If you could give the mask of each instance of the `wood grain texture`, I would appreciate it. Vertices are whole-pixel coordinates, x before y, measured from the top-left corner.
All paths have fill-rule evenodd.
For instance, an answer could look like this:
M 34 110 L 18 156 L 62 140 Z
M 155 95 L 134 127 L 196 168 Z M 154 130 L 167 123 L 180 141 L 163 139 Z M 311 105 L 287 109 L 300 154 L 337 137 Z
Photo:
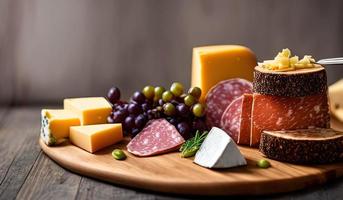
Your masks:
M 21 189 L 17 194 L 17 199 L 75 199 L 81 179 L 81 177 L 77 175 L 65 170 L 59 166 L 55 164 L 52 160 L 45 156 L 44 153 L 41 153 L 35 164 L 34 163 L 33 168 L 29 175 L 26 179 Z
M 343 0 L 306 0 L 300 1 L 294 0 L 284 1 L 262 0 L 257 1 L 241 0 L 191 0 L 187 1 L 179 0 L 168 1 L 148 0 L 137 1 L 133 0 L 120 1 L 66 0 L 19 0 L 15 1 L 3 0 L 0 7 L 0 86 L 7 85 L 0 88 L 0 101 L 9 101 L 19 104 L 42 103 L 61 103 L 62 98 L 74 96 L 89 96 L 104 95 L 110 86 L 117 85 L 122 89 L 124 97 L 128 97 L 134 91 L 148 84 L 168 86 L 172 81 L 179 81 L 189 87 L 190 81 L 191 52 L 194 46 L 217 44 L 240 44 L 248 46 L 255 51 L 260 60 L 274 57 L 276 52 L 287 46 L 300 55 L 311 53 L 318 58 L 343 56 L 343 39 L 341 35 L 343 31 Z M 343 76 L 343 67 L 328 68 L 329 83 Z
M 31 169 L 40 151 L 40 149 L 36 142 L 39 135 L 36 131 L 39 131 L 39 113 L 37 109 L 14 109 L 5 114 L 6 118 L 1 124 L 0 131 L 0 156 L 1 160 L 0 165 L 0 199 L 14 199 L 20 189 Z
M 111 182 L 118 184 L 155 191 L 180 194 L 207 195 L 254 195 L 269 194 L 292 191 L 301 189 L 315 185 L 325 183 L 343 175 L 343 163 L 330 164 L 326 165 L 316 165 L 306 166 L 289 164 L 270 160 L 272 167 L 267 170 L 261 169 L 256 166 L 257 161 L 264 157 L 255 149 L 244 147 L 239 148 L 248 161 L 248 166 L 244 167 L 222 170 L 211 170 L 203 168 L 194 164 L 191 159 L 184 159 L 180 158 L 179 153 L 172 153 L 159 156 L 144 158 L 138 158 L 126 152 L 128 159 L 124 161 L 116 161 L 111 155 L 111 151 L 115 148 L 126 149 L 127 140 L 121 143 L 102 150 L 95 154 L 91 154 L 70 144 L 66 144 L 58 147 L 47 147 L 40 139 L 40 144 L 43 151 L 51 158 L 64 167 L 80 174 Z M 343 131 L 343 124 L 338 124 L 334 121 L 333 127 Z

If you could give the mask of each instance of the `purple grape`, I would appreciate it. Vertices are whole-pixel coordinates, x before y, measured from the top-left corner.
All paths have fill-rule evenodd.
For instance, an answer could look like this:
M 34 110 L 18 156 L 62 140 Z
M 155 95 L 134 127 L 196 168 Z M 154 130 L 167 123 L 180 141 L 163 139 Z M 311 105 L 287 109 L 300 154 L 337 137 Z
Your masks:
M 180 134 L 186 139 L 188 139 L 190 136 L 190 129 L 189 125 L 185 122 L 181 122 L 177 124 L 177 127 L 176 127 Z
M 177 126 L 178 120 L 177 118 L 170 118 L 169 117 L 168 122 L 175 126 Z
M 127 109 L 130 114 L 138 115 L 139 114 L 142 112 L 141 106 L 135 103 L 131 103 L 128 105 L 128 109 Z
M 128 109 L 127 108 L 125 109 L 126 108 L 122 108 L 119 110 L 125 117 L 129 115 Z
M 143 128 L 145 125 L 147 121 L 147 119 L 145 115 L 141 114 L 137 116 L 135 120 L 135 126 L 138 128 Z
M 164 104 L 164 101 L 161 99 L 158 100 L 158 105 L 161 106 L 165 105 Z
M 178 101 L 173 99 L 174 100 L 172 100 L 169 102 L 176 106 L 180 103 Z
M 192 128 L 194 131 L 199 130 L 199 131 L 203 131 L 207 130 L 207 127 L 205 122 L 203 121 L 205 120 L 199 119 L 195 119 L 192 123 Z
M 131 138 L 135 137 L 140 131 L 141 130 L 137 128 L 133 128 L 135 129 L 132 129 L 131 134 Z
M 124 120 L 126 116 L 124 115 L 126 114 L 120 111 L 116 111 L 113 113 L 112 120 L 113 118 L 113 123 L 122 123 Z
M 114 123 L 114 121 L 112 117 L 112 115 L 111 115 L 107 117 L 107 122 L 110 123 Z
M 128 129 L 131 129 L 135 127 L 135 121 L 134 117 L 131 116 L 127 116 L 125 119 L 124 123 L 124 127 Z
M 108 91 L 107 96 L 108 100 L 113 104 L 115 104 L 120 98 L 120 91 L 118 87 L 113 87 Z
M 143 103 L 141 106 L 143 111 L 146 112 L 151 109 L 151 106 L 147 103 Z
M 138 91 L 134 92 L 134 93 L 131 99 L 139 104 L 140 104 L 144 103 L 145 99 L 145 97 L 143 93 Z
M 186 117 L 190 114 L 190 110 L 188 106 L 187 106 L 183 103 L 181 103 L 176 106 L 177 114 L 182 117 Z

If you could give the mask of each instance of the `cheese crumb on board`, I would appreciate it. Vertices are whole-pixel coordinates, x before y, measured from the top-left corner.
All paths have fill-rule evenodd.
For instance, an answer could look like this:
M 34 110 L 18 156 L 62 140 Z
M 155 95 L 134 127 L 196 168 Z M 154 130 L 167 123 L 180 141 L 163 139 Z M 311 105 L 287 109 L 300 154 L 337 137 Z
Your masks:
M 228 168 L 240 166 L 247 165 L 247 163 L 244 157 L 240 152 L 237 146 L 231 137 L 224 131 L 217 127 L 213 127 L 208 134 L 195 156 L 194 163 L 204 167 L 211 168 Z
M 76 126 L 80 125 L 80 121 L 78 117 L 78 116 L 71 112 L 66 110 L 56 109 L 43 109 L 41 112 L 41 134 L 40 132 L 41 137 L 46 144 L 50 146 L 58 144 L 62 142 L 67 138 L 69 137 L 69 128 L 72 126 Z
M 64 99 L 64 109 L 73 112 L 78 115 L 81 121 L 81 125 L 102 124 L 107 123 L 107 118 L 110 114 L 112 110 L 112 106 L 111 105 L 105 98 L 101 97 L 88 97 L 86 98 L 76 98 Z

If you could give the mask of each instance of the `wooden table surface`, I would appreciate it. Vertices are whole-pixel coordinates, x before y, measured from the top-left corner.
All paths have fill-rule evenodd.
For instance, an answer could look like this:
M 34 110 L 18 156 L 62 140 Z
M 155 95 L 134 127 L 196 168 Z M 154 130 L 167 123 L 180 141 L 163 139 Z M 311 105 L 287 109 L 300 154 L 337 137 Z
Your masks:
M 40 107 L 2 107 L 0 110 L 0 200 L 21 199 L 121 199 L 187 199 L 206 199 L 206 197 L 182 196 L 173 196 L 165 194 L 161 194 L 113 185 L 75 174 L 62 168 L 44 154 L 40 149 L 38 142 L 40 123 Z M 318 186 L 305 190 L 284 194 L 269 196 L 258 197 L 259 199 L 307 199 L 311 200 L 320 199 L 341 199 L 343 195 L 343 178 L 322 186 Z M 209 199 L 227 199 L 227 197 L 213 197 Z M 246 197 L 249 199 L 256 199 L 256 197 Z

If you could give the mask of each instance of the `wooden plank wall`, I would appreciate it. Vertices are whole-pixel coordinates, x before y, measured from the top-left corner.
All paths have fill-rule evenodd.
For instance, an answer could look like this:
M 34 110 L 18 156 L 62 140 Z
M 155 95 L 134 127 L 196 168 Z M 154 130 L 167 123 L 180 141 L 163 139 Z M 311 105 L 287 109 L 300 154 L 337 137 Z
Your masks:
M 260 60 L 273 57 L 277 51 L 285 47 L 291 48 L 299 55 L 310 53 L 318 58 L 343 56 L 343 1 L 337 0 L 294 0 L 284 1 L 262 0 L 257 1 L 241 0 L 172 0 L 168 1 L 150 0 L 128 0 L 124 1 L 103 0 L 99 1 L 89 0 L 2 0 L 0 4 L 0 102 L 20 104 L 45 103 L 60 103 L 64 97 L 104 95 L 111 85 L 117 85 L 123 90 L 126 97 L 136 90 L 147 84 L 160 85 L 168 85 L 173 81 L 179 81 L 189 86 L 192 47 L 213 44 L 243 44 L 254 50 Z M 343 77 L 343 67 L 329 67 L 329 83 Z

